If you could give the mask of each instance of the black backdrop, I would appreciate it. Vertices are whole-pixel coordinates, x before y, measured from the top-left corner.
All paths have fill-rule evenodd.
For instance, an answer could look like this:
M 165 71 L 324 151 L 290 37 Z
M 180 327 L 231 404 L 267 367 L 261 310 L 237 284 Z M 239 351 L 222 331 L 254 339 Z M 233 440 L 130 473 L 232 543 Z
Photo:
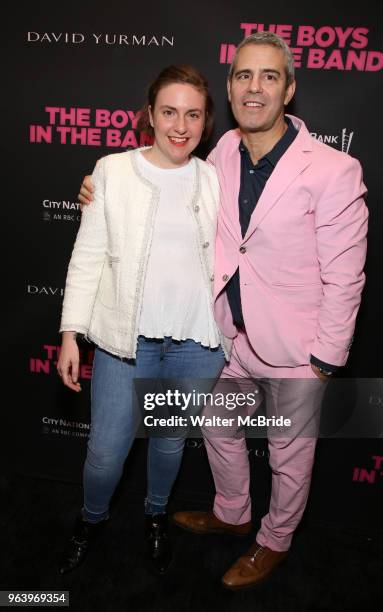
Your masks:
M 297 93 L 289 110 L 304 120 L 314 136 L 360 159 L 369 191 L 370 227 L 366 286 L 350 361 L 341 376 L 370 379 L 359 387 L 359 397 L 366 409 L 383 410 L 383 389 L 381 380 L 380 253 L 382 218 L 380 191 L 380 147 L 382 139 L 381 108 L 383 56 L 379 3 L 322 2 L 318 3 L 275 1 L 258 5 L 250 0 L 195 0 L 190 3 L 173 0 L 140 3 L 115 0 L 93 2 L 18 2 L 11 8 L 1 37 L 5 48 L 2 137 L 4 175 L 9 188 L 4 194 L 2 213 L 6 259 L 4 289 L 5 314 L 3 318 L 4 356 L 8 368 L 4 369 L 2 446 L 8 466 L 28 474 L 80 482 L 89 420 L 89 383 L 93 346 L 83 345 L 82 394 L 78 397 L 62 387 L 54 368 L 59 340 L 58 327 L 66 270 L 80 216 L 76 196 L 83 175 L 90 172 L 98 158 L 144 141 L 133 127 L 147 84 L 168 63 L 191 63 L 207 75 L 216 105 L 216 122 L 212 145 L 232 123 L 225 92 L 228 56 L 245 34 L 258 29 L 275 29 L 291 43 L 297 62 Z M 309 511 L 323 518 L 362 528 L 366 523 L 379 529 L 383 467 L 382 431 L 377 431 L 375 439 L 320 440 Z M 191 500 L 210 500 L 212 487 L 202 443 L 190 439 L 176 493 Z M 249 444 L 254 476 L 253 489 L 259 505 L 267 507 L 268 479 L 266 445 L 262 439 Z M 140 495 L 145 489 L 145 442 L 139 441 L 127 466 L 127 485 L 133 493 Z M 347 393 L 342 403 L 353 400 Z

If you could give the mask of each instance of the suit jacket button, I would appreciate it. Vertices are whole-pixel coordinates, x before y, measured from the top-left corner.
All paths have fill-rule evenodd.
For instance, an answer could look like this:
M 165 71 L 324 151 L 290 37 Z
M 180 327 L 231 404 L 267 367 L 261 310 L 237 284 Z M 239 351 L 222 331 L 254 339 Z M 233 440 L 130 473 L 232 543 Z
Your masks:
M 245 246 L 241 246 L 239 250 L 240 253 L 242 254 L 246 253 L 246 248 Z
M 199 212 L 200 208 L 197 204 L 194 208 L 194 210 L 195 212 Z
M 209 242 L 207 241 L 203 243 L 203 248 L 207 248 L 209 246 Z
M 211 275 L 210 279 L 213 283 L 214 279 L 214 275 L 215 274 Z
M 224 274 L 222 278 L 223 281 L 226 282 L 229 280 L 229 276 L 228 274 Z

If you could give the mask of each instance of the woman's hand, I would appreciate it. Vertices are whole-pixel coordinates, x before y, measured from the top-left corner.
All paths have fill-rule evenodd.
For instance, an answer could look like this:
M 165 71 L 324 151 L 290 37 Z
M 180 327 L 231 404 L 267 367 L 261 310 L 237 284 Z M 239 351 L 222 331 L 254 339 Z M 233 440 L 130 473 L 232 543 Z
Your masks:
M 80 192 L 78 195 L 78 199 L 81 205 L 81 210 L 83 205 L 88 206 L 92 201 L 94 196 L 94 187 L 91 179 L 91 175 L 85 176 L 81 185 Z
M 76 339 L 76 333 L 72 331 L 65 331 L 62 335 L 62 342 L 59 359 L 57 365 L 57 370 L 59 375 L 62 379 L 64 385 L 77 392 L 81 391 L 81 386 L 78 381 L 79 369 L 79 351 Z

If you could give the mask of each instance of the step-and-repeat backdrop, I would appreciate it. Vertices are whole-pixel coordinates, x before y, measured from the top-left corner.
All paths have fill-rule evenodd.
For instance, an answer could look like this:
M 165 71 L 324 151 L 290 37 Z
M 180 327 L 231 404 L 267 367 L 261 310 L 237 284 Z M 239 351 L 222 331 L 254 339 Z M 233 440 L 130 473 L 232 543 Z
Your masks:
M 58 327 L 67 266 L 81 214 L 76 197 L 83 176 L 91 172 L 98 157 L 147 143 L 146 136 L 137 132 L 137 116 L 147 86 L 163 67 L 171 63 L 192 63 L 207 76 L 216 106 L 215 129 L 211 146 L 233 123 L 226 97 L 226 74 L 236 46 L 249 33 L 264 30 L 276 32 L 292 46 L 297 72 L 297 93 L 288 110 L 304 119 L 313 137 L 360 159 L 369 193 L 370 224 L 367 281 L 352 352 L 342 376 L 354 379 L 332 407 L 339 415 L 349 411 L 355 403 L 381 417 L 383 411 L 381 299 L 380 280 L 382 215 L 381 182 L 383 27 L 379 14 L 379 3 L 320 2 L 275 2 L 258 4 L 248 0 L 195 0 L 191 3 L 169 0 L 134 3 L 117 0 L 57 4 L 47 1 L 16 3 L 1 35 L 6 46 L 4 74 L 2 137 L 4 175 L 10 187 L 1 205 L 7 259 L 3 298 L 7 305 L 2 329 L 5 361 L 9 368 L 3 381 L 3 448 L 7 465 L 25 473 L 80 483 L 89 425 L 89 390 L 94 346 L 83 343 L 80 375 L 83 391 L 77 396 L 62 386 L 55 369 L 60 342 Z M 378 426 L 374 437 L 320 440 L 308 513 L 356 527 L 379 526 L 383 480 L 383 432 Z M 189 500 L 209 501 L 213 490 L 202 440 L 188 440 L 183 469 L 174 494 Z M 269 478 L 265 440 L 250 440 L 249 451 L 254 476 L 253 487 L 258 509 L 268 506 Z M 127 462 L 126 489 L 141 496 L 145 487 L 145 441 L 139 440 Z

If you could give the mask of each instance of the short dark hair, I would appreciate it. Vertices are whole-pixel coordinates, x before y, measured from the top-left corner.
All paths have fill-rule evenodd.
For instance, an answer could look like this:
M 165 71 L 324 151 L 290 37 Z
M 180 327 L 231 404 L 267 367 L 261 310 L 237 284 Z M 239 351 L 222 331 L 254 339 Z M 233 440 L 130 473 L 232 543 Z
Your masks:
M 153 137 L 155 132 L 150 124 L 149 113 L 149 106 L 154 109 L 157 96 L 160 90 L 164 87 L 174 83 L 188 84 L 196 88 L 205 98 L 205 124 L 201 140 L 204 141 L 208 140 L 211 135 L 213 129 L 214 115 L 214 105 L 208 87 L 208 83 L 205 77 L 196 69 L 189 65 L 170 65 L 163 69 L 149 87 L 146 101 L 140 112 L 140 117 L 138 121 L 137 128 L 139 131 L 143 131 Z

